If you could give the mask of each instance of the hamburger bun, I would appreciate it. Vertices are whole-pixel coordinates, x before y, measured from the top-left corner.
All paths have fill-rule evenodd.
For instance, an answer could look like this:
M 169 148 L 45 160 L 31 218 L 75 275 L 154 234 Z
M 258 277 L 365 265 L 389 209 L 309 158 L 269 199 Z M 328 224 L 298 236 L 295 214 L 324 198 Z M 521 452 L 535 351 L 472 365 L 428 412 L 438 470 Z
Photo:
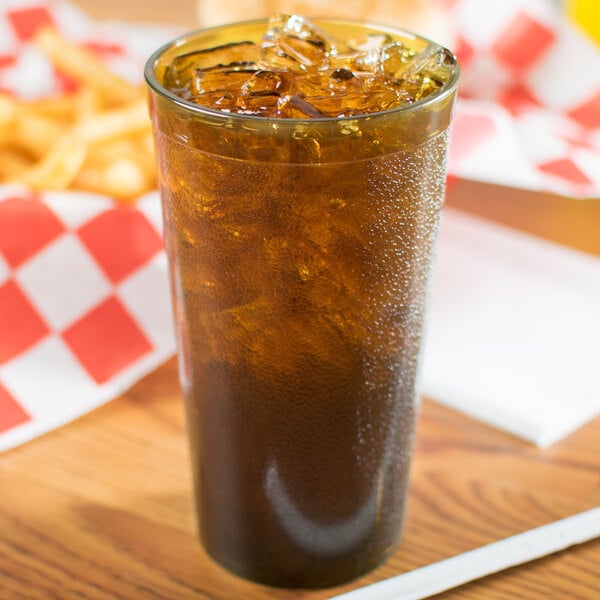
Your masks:
M 437 3 L 425 0 L 347 0 L 343 3 L 338 0 L 197 0 L 196 10 L 199 26 L 208 27 L 235 21 L 241 21 L 269 17 L 277 13 L 296 14 L 308 17 L 322 17 L 356 19 L 377 24 L 399 27 L 426 37 L 442 45 L 451 46 L 453 39 L 448 17 L 444 9 Z

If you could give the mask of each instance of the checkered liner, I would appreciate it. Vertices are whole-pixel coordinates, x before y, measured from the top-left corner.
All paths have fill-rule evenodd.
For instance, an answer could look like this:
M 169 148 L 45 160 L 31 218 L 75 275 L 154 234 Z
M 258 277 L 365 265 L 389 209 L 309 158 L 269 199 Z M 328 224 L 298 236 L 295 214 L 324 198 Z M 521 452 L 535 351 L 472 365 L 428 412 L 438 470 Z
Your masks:
M 114 397 L 174 353 L 165 259 L 161 241 L 159 200 L 156 192 L 140 199 L 133 207 L 125 207 L 108 198 L 75 192 L 32 194 L 28 189 L 0 185 L 0 450 L 9 448 L 71 420 Z M 444 0 L 451 7 L 458 34 L 457 52 L 463 67 L 462 95 L 453 132 L 450 171 L 455 176 L 584 197 L 600 197 L 600 54 L 594 46 L 557 19 L 541 0 L 489 3 L 476 0 Z M 3 0 L 0 9 L 0 90 L 29 99 L 72 89 L 75 83 L 52 67 L 29 42 L 39 25 L 52 23 L 74 41 L 97 53 L 116 73 L 138 82 L 146 56 L 173 35 L 160 28 L 136 27 L 114 24 L 95 24 L 72 5 L 58 0 Z
M 583 198 L 600 198 L 600 48 L 566 22 L 553 8 L 553 3 L 536 0 L 504 0 L 500 2 L 482 2 L 478 0 L 445 0 L 450 7 L 458 38 L 455 50 L 460 60 L 462 69 L 461 96 L 454 126 L 449 169 L 451 174 L 459 177 Z
M 174 353 L 166 271 L 166 260 L 161 245 L 159 199 L 153 194 L 139 200 L 135 208 L 121 206 L 106 198 L 74 193 L 68 194 L 51 192 L 35 195 L 24 189 L 6 186 L 0 188 L 0 432 L 0 448 L 5 448 L 58 425 L 112 398 Z
M 113 398 L 175 353 L 165 258 L 162 245 L 160 203 L 156 192 L 139 199 L 134 206 L 125 206 L 110 198 L 78 192 L 48 192 L 37 194 L 17 186 L 0 186 L 0 450 L 10 448 L 71 420 Z M 172 31 L 148 27 L 136 28 L 137 35 L 131 36 L 131 27 L 97 25 L 68 3 L 3 0 L 0 9 L 0 89 L 28 99 L 71 90 L 75 84 L 65 75 L 53 69 L 29 42 L 39 25 L 53 24 L 71 38 L 98 54 L 114 71 L 131 80 L 139 82 L 146 56 L 174 35 Z

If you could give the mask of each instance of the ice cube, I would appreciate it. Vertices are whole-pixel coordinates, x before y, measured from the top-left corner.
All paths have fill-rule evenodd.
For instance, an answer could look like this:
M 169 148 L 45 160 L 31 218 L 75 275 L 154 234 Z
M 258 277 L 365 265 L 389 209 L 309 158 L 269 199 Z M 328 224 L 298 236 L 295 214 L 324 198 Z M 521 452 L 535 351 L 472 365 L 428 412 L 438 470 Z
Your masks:
M 423 51 L 409 58 L 403 69 L 399 70 L 394 78 L 389 78 L 386 84 L 396 91 L 400 100 L 406 102 L 412 102 L 428 96 L 440 89 L 452 74 L 452 67 L 450 62 L 452 58 L 448 51 L 438 46 L 432 44 Z
M 394 41 L 391 35 L 383 33 L 369 33 L 362 37 L 350 39 L 347 43 L 353 51 L 367 51 L 372 49 L 379 48 Z
M 397 73 L 404 71 L 407 58 L 407 48 L 400 42 L 393 42 L 380 47 L 377 52 L 378 58 L 377 68 L 375 72 L 386 77 L 394 78 L 397 77 Z
M 203 106 L 227 112 L 236 112 L 236 98 L 233 93 L 221 90 L 210 92 L 197 94 L 186 98 L 191 102 Z
M 258 61 L 260 52 L 258 45 L 250 41 L 241 41 L 186 53 L 176 57 L 166 69 L 163 79 L 164 87 L 173 88 L 185 87 L 193 78 L 195 70 L 228 65 L 233 63 Z
M 303 70 L 328 67 L 329 57 L 333 47 L 333 41 L 315 25 L 303 17 L 295 15 L 286 15 L 280 14 L 270 19 L 267 30 L 263 38 L 261 50 L 261 62 L 266 68 L 277 69 Z
M 366 72 L 388 77 L 395 77 L 397 72 L 403 71 L 407 56 L 408 51 L 404 44 L 400 42 L 389 42 L 382 45 L 375 45 L 347 53 L 337 55 L 331 58 L 331 67 L 344 68 L 354 72 Z
M 447 80 L 451 72 L 453 64 L 451 54 L 445 49 L 435 44 L 429 44 L 423 51 L 408 57 L 402 69 L 398 72 L 397 76 L 402 76 L 406 78 L 415 77 L 422 73 L 426 72 L 428 76 L 433 76 L 442 80 L 442 83 Z
M 255 73 L 242 85 L 237 102 L 237 108 L 248 111 L 256 111 L 260 114 L 277 113 L 280 98 L 288 92 L 291 80 L 291 75 L 285 71 L 272 71 L 260 70 Z
M 385 110 L 396 104 L 398 100 L 398 96 L 392 88 L 386 85 L 377 77 L 371 74 L 367 76 L 360 76 L 344 68 L 338 68 L 317 73 L 298 76 L 294 78 L 291 89 L 305 103 L 310 105 L 312 111 L 316 111 L 320 116 L 331 117 L 351 116 Z
M 278 101 L 278 108 L 280 116 L 287 118 L 300 118 L 300 119 L 308 117 L 313 118 L 321 118 L 325 116 L 311 103 L 297 95 L 291 94 L 287 94 Z
M 198 69 L 195 74 L 192 85 L 192 90 L 193 94 L 198 94 L 211 92 L 232 90 L 236 92 L 257 72 L 257 68 L 232 69 L 226 67 L 224 68 L 216 68 L 206 71 Z
M 397 103 L 397 96 L 390 88 L 369 92 L 365 91 L 360 93 L 342 94 L 326 97 L 310 99 L 311 105 L 323 115 L 327 117 L 346 117 L 377 112 L 388 109 Z
M 362 82 L 357 78 L 353 72 L 345 68 L 336 68 L 315 73 L 299 74 L 293 78 L 291 89 L 299 96 L 307 98 L 324 96 L 350 92 L 358 92 L 362 87 Z
M 238 62 L 223 66 L 217 66 L 195 69 L 192 79 L 187 88 L 184 98 L 196 104 L 231 112 L 236 110 L 240 90 L 248 80 L 252 78 L 254 74 L 258 72 L 258 68 L 255 63 Z M 181 87 L 178 94 L 181 95 Z

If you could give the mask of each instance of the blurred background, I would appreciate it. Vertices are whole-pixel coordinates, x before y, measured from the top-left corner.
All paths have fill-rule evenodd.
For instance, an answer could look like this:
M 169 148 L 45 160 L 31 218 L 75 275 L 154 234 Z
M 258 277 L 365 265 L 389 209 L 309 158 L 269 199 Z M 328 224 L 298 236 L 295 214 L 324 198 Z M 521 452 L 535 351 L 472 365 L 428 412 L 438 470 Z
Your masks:
M 368 16 L 375 21 L 380 16 L 390 20 L 390 24 L 397 24 L 408 28 L 406 24 L 424 25 L 433 32 L 446 30 L 448 23 L 440 15 L 440 9 L 452 9 L 453 0 L 352 0 L 344 2 L 325 0 L 239 0 L 234 2 L 230 0 L 172 0 L 168 2 L 153 0 L 124 2 L 117 0 L 76 0 L 75 2 L 93 17 L 131 20 L 180 25 L 189 28 L 195 28 L 200 21 L 209 24 L 223 21 L 266 16 L 277 10 L 293 10 L 300 13 L 324 16 L 338 12 L 346 16 L 361 18 Z M 544 0 L 549 4 L 553 5 L 600 43 L 600 2 L 596 0 Z

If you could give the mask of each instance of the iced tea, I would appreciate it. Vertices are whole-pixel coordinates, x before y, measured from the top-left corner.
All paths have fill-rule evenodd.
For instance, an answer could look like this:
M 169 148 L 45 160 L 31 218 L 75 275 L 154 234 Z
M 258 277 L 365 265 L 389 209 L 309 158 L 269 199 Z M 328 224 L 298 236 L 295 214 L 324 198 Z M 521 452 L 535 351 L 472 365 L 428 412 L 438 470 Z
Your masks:
M 147 64 L 180 358 L 180 375 L 185 398 L 201 535 L 205 548 L 219 563 L 250 579 L 282 586 L 326 586 L 352 579 L 380 564 L 395 549 L 401 533 L 417 403 L 416 385 L 426 295 L 444 190 L 448 129 L 458 74 L 454 57 L 442 48 L 409 34 L 343 21 L 319 21 L 315 26 L 300 17 L 278 17 L 270 21 L 238 24 L 196 33 L 156 53 Z

